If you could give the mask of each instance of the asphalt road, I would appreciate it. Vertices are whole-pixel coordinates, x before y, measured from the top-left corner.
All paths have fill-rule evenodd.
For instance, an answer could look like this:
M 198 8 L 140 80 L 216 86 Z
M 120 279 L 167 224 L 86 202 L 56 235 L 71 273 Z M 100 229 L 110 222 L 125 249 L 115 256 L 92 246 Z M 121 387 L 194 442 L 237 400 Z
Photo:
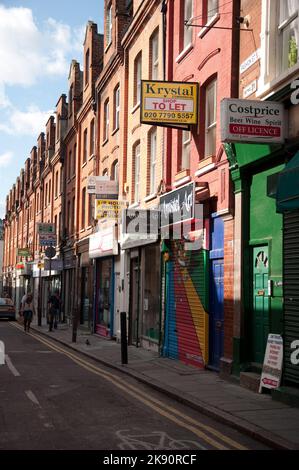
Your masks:
M 6 364 L 0 367 L 0 450 L 63 450 L 154 450 L 253 449 L 267 449 L 266 446 L 236 431 L 149 389 L 136 381 L 69 350 L 35 333 L 25 334 L 16 323 L 0 322 L 0 338 L 5 344 Z

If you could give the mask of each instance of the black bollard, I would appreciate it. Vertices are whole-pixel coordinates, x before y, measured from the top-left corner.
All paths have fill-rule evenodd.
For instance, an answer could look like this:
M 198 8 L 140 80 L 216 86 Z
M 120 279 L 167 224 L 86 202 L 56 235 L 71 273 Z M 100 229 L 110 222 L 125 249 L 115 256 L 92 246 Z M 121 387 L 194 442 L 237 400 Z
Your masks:
M 121 363 L 124 364 L 128 364 L 128 356 L 127 337 L 127 329 L 126 312 L 121 312 L 120 315 L 121 338 Z

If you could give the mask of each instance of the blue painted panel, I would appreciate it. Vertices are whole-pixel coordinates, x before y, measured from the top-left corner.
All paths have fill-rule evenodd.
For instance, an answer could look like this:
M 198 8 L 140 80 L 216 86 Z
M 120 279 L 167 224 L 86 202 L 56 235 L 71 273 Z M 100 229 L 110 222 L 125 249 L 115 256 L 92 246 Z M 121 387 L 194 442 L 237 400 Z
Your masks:
M 210 307 L 209 322 L 210 332 L 209 351 L 210 365 L 219 370 L 220 363 L 220 359 L 223 355 L 224 337 L 224 284 L 223 259 L 211 260 L 210 295 Z
M 174 359 L 178 359 L 178 342 L 176 328 L 176 310 L 175 306 L 174 283 L 174 266 L 173 262 L 169 261 L 166 267 L 166 308 L 165 327 L 165 331 L 163 351 L 163 356 L 169 357 Z
M 222 218 L 220 217 L 216 217 L 218 218 L 212 218 L 211 223 L 211 242 L 210 259 L 223 258 L 224 254 L 224 223 Z

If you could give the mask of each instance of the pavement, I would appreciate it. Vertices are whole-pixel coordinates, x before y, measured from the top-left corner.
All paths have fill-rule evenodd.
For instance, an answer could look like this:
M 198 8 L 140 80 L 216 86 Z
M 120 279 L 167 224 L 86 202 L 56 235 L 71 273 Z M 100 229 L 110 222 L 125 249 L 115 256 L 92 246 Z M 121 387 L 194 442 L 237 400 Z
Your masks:
M 224 380 L 215 372 L 199 369 L 168 358 L 159 357 L 157 353 L 133 346 L 128 346 L 128 365 L 121 365 L 121 345 L 115 341 L 105 339 L 91 334 L 87 331 L 79 329 L 76 343 L 72 343 L 72 330 L 70 326 L 63 324 L 59 324 L 57 329 L 52 332 L 48 332 L 48 327 L 32 325 L 32 329 L 100 363 L 130 376 L 177 401 L 184 404 L 213 418 L 276 449 L 299 449 L 299 409 L 273 400 L 269 394 L 258 394 L 246 389 L 235 383 Z

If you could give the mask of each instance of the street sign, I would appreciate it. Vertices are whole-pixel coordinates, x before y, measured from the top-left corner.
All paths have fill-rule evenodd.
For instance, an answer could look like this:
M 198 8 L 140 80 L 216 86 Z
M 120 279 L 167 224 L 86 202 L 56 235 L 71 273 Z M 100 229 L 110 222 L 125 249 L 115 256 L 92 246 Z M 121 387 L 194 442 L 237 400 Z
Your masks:
M 50 246 L 46 248 L 45 253 L 46 257 L 51 259 L 52 258 L 56 255 L 56 251 L 54 247 Z
M 27 257 L 31 256 L 31 252 L 30 252 L 29 248 L 18 248 L 17 252 L 17 256 L 23 257 Z
M 111 181 L 108 179 L 103 180 L 98 178 L 103 178 L 101 177 L 97 177 L 91 176 L 88 178 L 87 191 L 90 194 L 94 194 L 98 195 L 97 199 L 117 199 L 118 195 L 118 186 L 119 186 L 117 181 Z
M 55 224 L 53 223 L 37 223 L 37 231 L 39 235 L 44 234 L 55 234 L 56 232 Z
M 53 234 L 49 233 L 47 234 L 45 233 L 39 235 L 39 241 L 41 246 L 55 246 L 57 242 L 57 238 L 55 233 Z
M 126 208 L 127 204 L 125 201 L 111 200 L 110 199 L 104 200 L 100 199 L 99 201 L 98 198 L 95 202 L 95 219 L 99 220 L 104 218 L 111 219 L 120 219 L 122 210 Z
M 96 194 L 97 185 L 105 181 L 110 181 L 109 177 L 107 176 L 89 176 L 87 179 L 87 193 L 90 194 Z

